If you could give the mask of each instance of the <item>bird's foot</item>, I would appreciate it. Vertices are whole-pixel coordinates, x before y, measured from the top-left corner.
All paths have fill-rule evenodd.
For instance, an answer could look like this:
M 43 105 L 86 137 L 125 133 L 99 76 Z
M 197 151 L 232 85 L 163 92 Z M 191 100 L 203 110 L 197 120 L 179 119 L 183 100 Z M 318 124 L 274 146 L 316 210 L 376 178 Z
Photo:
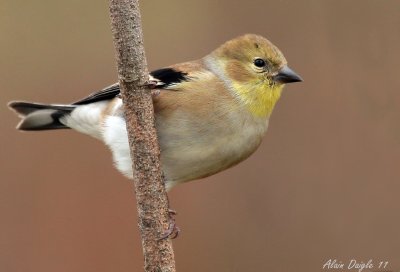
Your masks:
M 159 81 L 155 80 L 150 78 L 145 84 L 146 87 L 150 88 L 151 92 L 151 94 L 153 98 L 158 96 L 160 93 L 160 89 L 157 89 L 157 87 L 159 83 Z
M 159 83 L 160 82 L 154 79 L 149 79 L 145 84 L 145 86 L 151 89 L 155 89 L 158 85 Z
M 151 75 L 149 75 L 149 77 L 146 83 L 145 82 L 145 86 L 151 89 L 154 89 L 160 86 L 165 85 L 160 80 L 156 78 Z
M 153 98 L 158 96 L 160 94 L 160 90 L 158 89 L 152 89 L 151 92 L 151 94 Z
M 174 217 L 178 213 L 174 210 L 170 209 L 168 210 L 169 218 L 169 226 L 165 233 L 159 238 L 159 240 L 163 240 L 167 238 L 174 239 L 178 237 L 180 232 L 180 228 L 176 225 L 176 221 Z

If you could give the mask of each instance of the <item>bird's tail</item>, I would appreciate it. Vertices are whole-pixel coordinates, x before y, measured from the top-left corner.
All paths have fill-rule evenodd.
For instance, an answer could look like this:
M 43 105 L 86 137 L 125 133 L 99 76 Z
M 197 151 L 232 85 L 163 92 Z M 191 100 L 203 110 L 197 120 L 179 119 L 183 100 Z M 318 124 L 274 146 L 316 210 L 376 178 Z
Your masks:
M 8 104 L 8 107 L 15 111 L 22 119 L 18 125 L 16 129 L 27 131 L 38 131 L 42 130 L 63 129 L 69 128 L 60 122 L 60 118 L 67 114 L 69 114 L 77 107 L 73 105 L 65 105 L 45 104 L 33 103 L 18 101 L 13 101 Z

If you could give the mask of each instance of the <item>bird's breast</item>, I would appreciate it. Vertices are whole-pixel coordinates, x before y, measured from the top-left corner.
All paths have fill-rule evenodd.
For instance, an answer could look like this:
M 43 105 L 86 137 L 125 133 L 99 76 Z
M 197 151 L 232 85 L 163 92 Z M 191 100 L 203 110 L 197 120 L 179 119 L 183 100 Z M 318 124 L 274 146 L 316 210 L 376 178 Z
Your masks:
M 267 129 L 268 121 L 265 119 L 255 119 L 248 113 L 227 108 L 225 104 L 217 108 L 209 108 L 205 111 L 201 111 L 200 115 L 192 109 L 187 109 L 178 106 L 175 110 L 166 114 L 159 112 L 156 116 L 156 124 L 161 151 L 161 160 L 165 176 L 172 186 L 178 183 L 200 178 L 214 174 L 230 167 L 242 161 L 252 154 L 260 144 Z

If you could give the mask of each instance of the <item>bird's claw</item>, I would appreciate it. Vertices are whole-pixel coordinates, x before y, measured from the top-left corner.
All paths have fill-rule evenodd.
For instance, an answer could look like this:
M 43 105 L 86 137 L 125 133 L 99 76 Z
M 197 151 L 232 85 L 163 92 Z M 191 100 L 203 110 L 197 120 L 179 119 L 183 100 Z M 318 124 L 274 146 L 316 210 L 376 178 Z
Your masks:
M 145 86 L 151 89 L 155 89 L 158 86 L 159 82 L 157 80 L 153 79 L 149 79 L 145 84 Z
M 156 97 L 160 94 L 160 90 L 158 89 L 152 89 L 151 92 L 152 97 Z
M 177 215 L 177 212 L 171 209 L 168 210 L 169 218 L 169 227 L 159 239 L 159 240 L 163 240 L 167 238 L 174 239 L 178 237 L 180 232 L 180 228 L 176 225 L 176 221 L 174 217 L 173 216 Z
M 168 209 L 169 216 L 171 217 L 177 215 L 177 212 L 176 211 L 172 209 Z
M 151 89 L 151 93 L 152 97 L 156 97 L 160 94 L 160 90 L 158 89 L 157 88 L 157 87 L 159 83 L 157 80 L 154 80 L 150 79 L 143 85 Z

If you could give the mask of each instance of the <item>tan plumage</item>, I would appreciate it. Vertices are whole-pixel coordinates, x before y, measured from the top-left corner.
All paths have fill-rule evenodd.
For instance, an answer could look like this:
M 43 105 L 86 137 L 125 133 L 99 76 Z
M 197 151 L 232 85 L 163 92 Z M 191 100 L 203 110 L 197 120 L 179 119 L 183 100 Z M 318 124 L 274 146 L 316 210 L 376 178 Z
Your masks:
M 286 66 L 286 61 L 282 54 L 272 43 L 260 36 L 249 34 L 227 42 L 207 56 L 199 60 L 175 65 L 152 72 L 152 76 L 159 81 L 160 93 L 153 97 L 157 130 L 161 151 L 161 162 L 166 177 L 168 190 L 179 183 L 212 175 L 240 162 L 252 154 L 260 144 L 268 126 L 269 117 L 285 83 L 301 81 L 301 78 Z M 12 102 L 10 106 L 24 116 L 19 129 L 30 130 L 51 129 L 53 124 L 57 124 L 57 128 L 65 126 L 93 136 L 105 142 L 112 151 L 116 167 L 128 177 L 132 176 L 131 163 L 121 100 L 118 95 L 118 85 L 114 85 L 71 105 L 62 105 L 59 111 L 56 106 L 43 105 Z M 39 123 L 33 115 L 45 111 L 53 117 Z M 26 110 L 29 106 L 35 110 Z

